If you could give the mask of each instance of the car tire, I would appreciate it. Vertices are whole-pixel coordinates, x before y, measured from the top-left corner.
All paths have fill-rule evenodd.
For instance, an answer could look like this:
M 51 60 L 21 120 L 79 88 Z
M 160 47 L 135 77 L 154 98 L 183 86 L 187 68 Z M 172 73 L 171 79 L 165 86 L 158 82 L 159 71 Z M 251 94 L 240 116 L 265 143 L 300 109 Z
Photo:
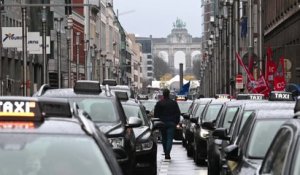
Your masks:
M 157 148 L 155 147 L 150 157 L 151 157 L 150 159 L 151 163 L 151 167 L 146 169 L 144 169 L 146 170 L 142 172 L 144 173 L 140 173 L 138 174 L 149 175 L 157 175 Z
M 187 154 L 188 157 L 192 157 L 193 155 L 193 148 L 192 143 L 188 142 L 187 142 L 186 146 Z
M 183 137 L 182 142 L 182 146 L 185 147 L 186 147 L 186 141 Z

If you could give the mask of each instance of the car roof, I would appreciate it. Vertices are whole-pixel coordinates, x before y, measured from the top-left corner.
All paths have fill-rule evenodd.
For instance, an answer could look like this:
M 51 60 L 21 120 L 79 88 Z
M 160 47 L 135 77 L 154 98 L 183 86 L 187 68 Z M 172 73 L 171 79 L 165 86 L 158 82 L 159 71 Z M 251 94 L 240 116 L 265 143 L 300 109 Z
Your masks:
M 95 97 L 108 98 L 112 98 L 116 97 L 112 95 L 108 96 L 105 92 L 103 92 L 99 94 L 89 94 L 79 93 L 75 93 L 73 89 L 71 88 L 64 88 L 62 89 L 50 89 L 46 91 L 45 92 L 42 96 L 45 97 L 49 96 L 50 97 L 59 97 L 57 98 L 66 97 Z
M 78 120 L 73 118 L 71 119 L 62 118 L 58 118 L 52 117 L 54 118 L 47 118 L 42 122 L 35 122 L 34 125 L 35 125 L 34 129 L 28 129 L 28 130 L 23 128 L 17 129 L 18 128 L 10 129 L 1 129 L 1 133 L 32 133 L 49 134 L 68 135 L 83 135 L 81 136 L 87 135 L 82 129 L 82 127 Z M 7 121 L 3 122 L 0 123 L 2 123 L 9 122 Z
M 209 103 L 213 105 L 216 104 L 224 104 L 226 102 L 230 101 L 230 99 L 214 99 Z
M 245 103 L 244 106 L 244 110 L 248 110 L 265 109 L 294 109 L 295 103 L 294 101 L 267 101 L 261 100 L 263 101 L 256 101 L 256 103 Z
M 255 114 L 256 119 L 267 119 L 284 118 L 292 118 L 294 115 L 294 113 L 293 109 L 272 109 L 268 110 L 265 109 L 261 110 L 256 110 L 255 112 L 256 116 Z
M 226 102 L 226 106 L 239 106 L 249 103 L 254 103 L 264 101 L 266 102 L 266 100 L 232 100 L 234 101 L 230 101 Z
M 214 99 L 212 98 L 202 98 L 194 100 L 194 103 L 197 104 L 206 104 L 212 101 Z

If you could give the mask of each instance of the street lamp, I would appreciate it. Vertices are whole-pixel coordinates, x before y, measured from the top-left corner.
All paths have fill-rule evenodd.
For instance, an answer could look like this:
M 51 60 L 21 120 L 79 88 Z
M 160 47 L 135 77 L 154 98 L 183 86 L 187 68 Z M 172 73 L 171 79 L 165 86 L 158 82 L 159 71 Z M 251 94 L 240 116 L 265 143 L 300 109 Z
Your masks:
M 42 47 L 43 63 L 43 84 L 47 83 L 47 59 L 46 46 L 47 48 L 46 43 L 46 27 L 47 15 L 46 8 L 47 7 L 43 6 L 42 11 Z
M 67 24 L 67 31 L 66 29 L 67 35 L 67 41 L 68 57 L 68 86 L 70 89 L 72 84 L 71 81 L 71 66 L 72 56 L 71 41 L 72 41 L 71 39 L 73 35 L 72 36 L 73 30 L 72 32 L 73 25 L 73 21 L 71 17 L 68 17 Z
M 80 80 L 79 79 L 79 48 L 80 36 L 80 32 L 77 32 L 76 35 L 76 52 L 77 56 L 76 63 L 76 81 Z
M 57 37 L 57 68 L 58 74 L 57 72 L 58 78 L 58 88 L 61 88 L 61 23 L 63 19 L 62 17 L 57 17 L 59 18 L 54 18 L 54 21 L 58 22 L 57 23 L 56 27 Z

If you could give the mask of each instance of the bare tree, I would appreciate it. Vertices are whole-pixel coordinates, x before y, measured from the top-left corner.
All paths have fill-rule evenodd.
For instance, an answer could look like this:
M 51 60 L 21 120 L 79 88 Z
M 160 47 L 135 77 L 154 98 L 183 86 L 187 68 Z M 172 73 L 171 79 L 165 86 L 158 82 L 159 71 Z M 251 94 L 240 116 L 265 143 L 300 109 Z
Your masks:
M 174 74 L 173 73 L 171 69 L 168 65 L 163 59 L 159 57 L 155 57 L 154 60 L 154 77 L 158 80 L 160 80 L 161 77 L 168 73 Z

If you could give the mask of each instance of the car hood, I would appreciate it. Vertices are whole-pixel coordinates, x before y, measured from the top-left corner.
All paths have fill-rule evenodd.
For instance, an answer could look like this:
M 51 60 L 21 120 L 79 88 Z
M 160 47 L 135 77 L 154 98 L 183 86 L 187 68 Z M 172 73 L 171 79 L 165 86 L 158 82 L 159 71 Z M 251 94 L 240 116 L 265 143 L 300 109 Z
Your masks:
M 136 139 L 139 139 L 144 136 L 146 132 L 150 132 L 150 128 L 147 126 L 140 126 L 142 127 L 134 128 L 133 127 L 133 131 L 135 135 Z
M 96 126 L 106 135 L 116 135 L 121 134 L 124 130 L 124 129 L 121 124 L 122 123 L 96 123 Z

